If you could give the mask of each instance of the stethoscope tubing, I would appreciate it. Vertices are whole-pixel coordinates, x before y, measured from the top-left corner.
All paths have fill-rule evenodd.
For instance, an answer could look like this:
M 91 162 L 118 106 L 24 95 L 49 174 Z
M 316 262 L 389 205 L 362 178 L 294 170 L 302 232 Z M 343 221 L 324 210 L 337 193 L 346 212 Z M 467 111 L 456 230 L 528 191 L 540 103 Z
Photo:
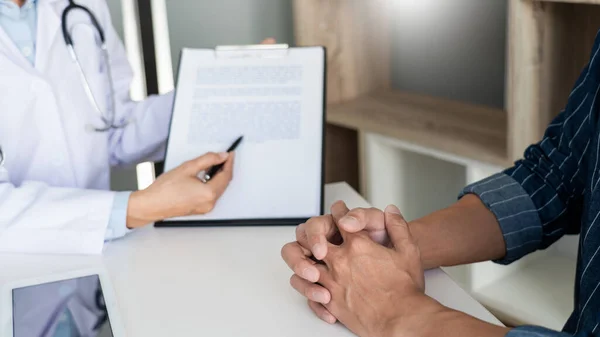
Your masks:
M 97 127 L 91 124 L 86 125 L 86 129 L 97 132 L 105 132 L 110 130 L 123 128 L 129 124 L 129 120 L 119 124 L 115 124 L 115 117 L 116 113 L 115 108 L 114 98 L 115 93 L 112 78 L 112 70 L 110 65 L 108 52 L 105 39 L 105 32 L 94 14 L 86 7 L 76 4 L 73 0 L 69 0 L 69 4 L 64 10 L 62 14 L 62 31 L 64 40 L 70 55 L 77 67 L 80 78 L 84 85 L 84 89 L 96 112 L 100 117 L 104 126 L 102 127 Z M 106 109 L 107 113 L 103 112 L 91 89 L 91 85 L 86 76 L 74 46 L 72 35 L 68 28 L 68 15 L 75 10 L 81 10 L 87 14 L 90 20 L 92 25 L 98 33 L 98 37 L 100 41 L 100 48 L 106 64 L 106 69 L 108 80 L 108 84 L 110 92 L 110 109 Z

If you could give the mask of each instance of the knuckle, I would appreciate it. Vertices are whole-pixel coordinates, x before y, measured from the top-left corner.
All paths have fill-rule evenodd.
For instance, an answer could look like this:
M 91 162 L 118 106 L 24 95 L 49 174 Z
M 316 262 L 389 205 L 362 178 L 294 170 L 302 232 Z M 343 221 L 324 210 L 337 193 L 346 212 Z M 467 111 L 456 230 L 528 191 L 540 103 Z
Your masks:
M 308 286 L 306 287 L 304 287 L 303 291 L 303 295 L 308 298 L 310 298 L 313 291 L 312 287 Z
M 304 228 L 306 232 L 310 232 L 313 228 L 315 225 L 316 219 L 319 217 L 313 217 L 309 219 L 304 223 Z
M 336 303 L 338 302 L 333 300 L 323 306 L 328 310 L 328 311 L 333 313 L 340 312 L 342 311 L 340 307 L 340 304 Z
M 298 226 L 297 226 L 295 231 L 296 233 L 296 240 L 299 242 L 303 241 L 307 241 L 307 236 L 305 227 L 307 226 L 304 223 Z
M 318 282 L 322 282 L 326 279 L 329 272 L 329 268 L 322 264 L 316 264 L 315 266 L 319 273 L 319 278 Z
M 407 223 L 403 215 L 402 214 L 392 213 L 394 214 L 390 214 L 390 219 L 396 223 L 400 225 L 407 226 Z
M 217 161 L 218 157 L 216 153 L 212 152 L 208 152 L 199 158 L 197 158 L 203 162 L 209 162 L 209 163 Z
M 301 224 L 297 226 L 296 225 L 295 231 L 297 239 L 301 234 L 302 233 L 306 230 L 304 228 L 305 224 L 306 223 L 303 223 Z
M 314 313 L 318 315 L 320 314 L 320 311 L 318 306 L 317 303 L 309 299 L 308 298 L 307 302 L 309 306 Z
M 363 208 L 356 208 L 352 210 L 351 210 L 348 215 L 351 216 L 352 216 L 360 220 L 364 219 L 366 214 L 366 210 Z
M 420 257 L 420 251 L 416 244 L 413 243 L 409 241 L 404 245 L 403 249 L 405 254 L 410 258 L 415 258 Z
M 352 237 L 350 241 L 350 245 L 349 245 L 351 249 L 356 250 L 362 251 L 363 250 L 368 246 L 370 242 L 368 238 L 366 236 L 362 235 L 356 235 Z
M 309 291 L 308 287 L 303 286 L 303 281 L 295 274 L 290 277 L 290 285 L 298 292 L 306 297 L 308 297 Z
M 405 218 L 401 215 L 399 214 L 395 214 L 395 220 L 401 225 L 405 227 L 408 227 L 408 223 Z
M 332 214 L 333 213 L 339 212 L 343 210 L 347 211 L 347 207 L 344 201 L 340 200 L 338 200 L 332 205 L 330 209 Z
M 214 207 L 214 201 L 216 201 L 217 197 L 217 193 L 212 189 L 211 188 L 207 188 L 204 193 L 204 197 L 205 199 L 209 204 L 213 204 Z
M 287 260 L 288 255 L 290 250 L 291 250 L 293 243 L 286 243 L 282 248 L 280 253 L 283 259 L 286 260 Z
M 298 254 L 292 251 L 288 257 L 289 262 L 294 273 L 295 274 L 302 277 L 302 275 L 305 268 L 306 270 L 307 265 L 302 262 L 304 262 L 303 257 L 298 256 Z
M 289 282 L 292 287 L 293 288 L 300 292 L 300 286 L 298 282 L 298 278 L 294 273 L 290 278 Z
M 326 262 L 329 268 L 331 268 L 338 264 L 340 264 L 340 261 L 344 260 L 347 256 L 346 254 L 342 254 L 339 249 L 335 249 L 334 247 L 330 247 L 328 250 L 325 263 Z
M 319 234 L 323 233 L 323 229 L 327 226 L 328 218 L 329 220 L 330 216 L 326 215 L 322 216 L 314 217 L 307 221 L 305 227 L 307 234 L 312 235 Z
M 312 244 L 315 244 L 320 242 L 321 235 L 317 234 L 309 234 L 311 235 L 307 235 L 308 242 Z
M 368 211 L 368 212 L 372 214 L 383 214 L 385 213 L 381 210 L 377 208 L 373 207 L 370 208 L 366 210 Z
M 302 277 L 304 266 L 303 268 L 302 263 L 293 263 L 292 270 L 293 271 L 295 275 Z

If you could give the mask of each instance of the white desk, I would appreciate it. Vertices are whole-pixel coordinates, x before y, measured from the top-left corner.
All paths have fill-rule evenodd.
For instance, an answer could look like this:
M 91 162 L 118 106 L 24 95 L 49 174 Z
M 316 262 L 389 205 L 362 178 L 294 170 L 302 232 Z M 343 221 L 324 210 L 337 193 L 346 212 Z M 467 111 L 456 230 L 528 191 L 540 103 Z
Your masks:
M 294 227 L 161 228 L 148 227 L 132 233 L 125 238 L 108 244 L 103 257 L 61 256 L 46 257 L 15 255 L 0 255 L 0 282 L 36 276 L 41 274 L 102 265 L 107 269 L 114 286 L 121 313 L 128 335 L 144 337 L 162 336 L 299 336 L 353 336 L 341 325 L 330 326 L 316 318 L 306 304 L 305 300 L 288 285 L 291 272 L 280 257 L 280 249 L 285 243 L 294 240 Z M 492 323 L 501 323 L 460 288 L 442 270 L 431 270 L 426 275 L 427 293 L 446 305 Z M 345 183 L 326 186 L 326 206 L 337 200 L 345 200 L 350 207 L 363 207 L 369 205 Z

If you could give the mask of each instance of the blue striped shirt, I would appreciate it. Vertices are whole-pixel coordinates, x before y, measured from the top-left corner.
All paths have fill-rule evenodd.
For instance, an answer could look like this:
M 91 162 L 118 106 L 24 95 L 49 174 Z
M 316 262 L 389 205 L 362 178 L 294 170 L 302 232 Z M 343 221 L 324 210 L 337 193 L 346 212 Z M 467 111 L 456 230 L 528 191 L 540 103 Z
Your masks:
M 529 147 L 525 152 L 523 159 L 516 162 L 515 166 L 501 173 L 467 187 L 461 194 L 475 193 L 495 215 L 503 232 L 507 253 L 504 259 L 496 262 L 507 264 L 537 250 L 547 248 L 563 236 L 570 234 L 580 234 L 574 302 L 574 310 L 561 332 L 552 331 L 539 327 L 519 327 L 509 332 L 508 337 L 536 336 L 540 337 L 579 336 L 600 336 L 600 189 L 600 100 L 598 96 L 600 89 L 600 32 L 596 38 L 590 61 L 577 81 L 571 93 L 565 110 L 556 117 L 548 127 L 542 141 Z

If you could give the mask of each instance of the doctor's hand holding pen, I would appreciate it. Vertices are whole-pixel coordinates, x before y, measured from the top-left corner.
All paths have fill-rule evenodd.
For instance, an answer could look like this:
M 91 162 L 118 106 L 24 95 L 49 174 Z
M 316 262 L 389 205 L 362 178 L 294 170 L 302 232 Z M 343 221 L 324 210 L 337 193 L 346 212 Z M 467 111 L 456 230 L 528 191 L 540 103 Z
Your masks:
M 175 217 L 204 214 L 210 212 L 231 181 L 233 172 L 234 152 L 225 152 L 221 153 L 208 153 L 202 156 L 184 163 L 178 167 L 158 177 L 155 182 L 146 189 L 131 193 L 127 213 L 127 227 L 131 229 L 140 227 L 158 221 Z M 224 164 L 222 170 L 211 179 L 205 183 L 198 176 L 201 172 L 206 171 L 218 164 Z

